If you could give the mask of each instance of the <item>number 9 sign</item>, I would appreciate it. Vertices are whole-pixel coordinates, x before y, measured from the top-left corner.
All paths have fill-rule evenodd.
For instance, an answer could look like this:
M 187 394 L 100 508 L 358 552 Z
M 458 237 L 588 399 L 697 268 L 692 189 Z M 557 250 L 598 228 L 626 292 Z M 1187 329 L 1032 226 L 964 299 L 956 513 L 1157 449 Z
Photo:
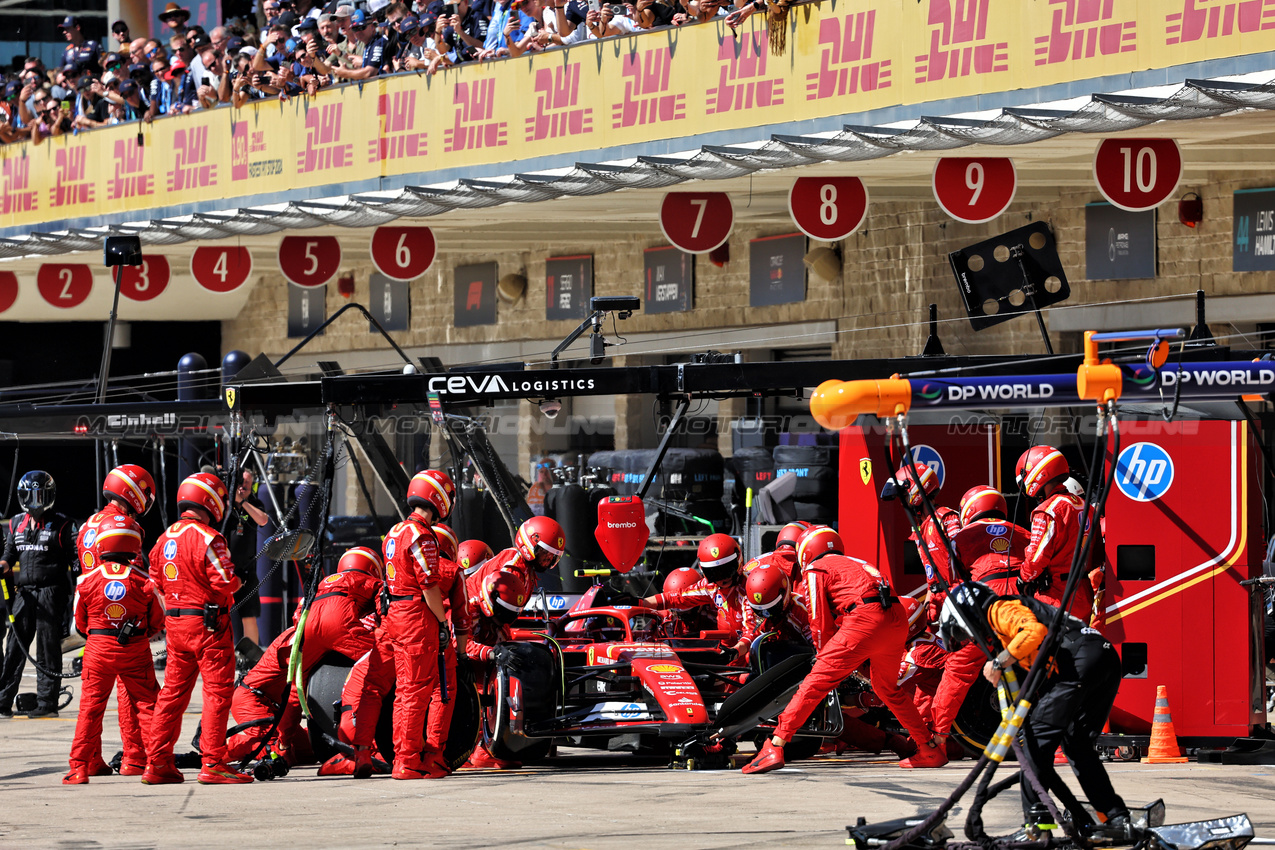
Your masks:
M 788 195 L 789 212 L 794 222 L 803 233 L 816 240 L 837 241 L 848 237 L 861 227 L 866 218 L 868 206 L 868 194 L 863 182 L 857 177 L 800 177 L 794 183 Z
M 191 273 L 200 286 L 212 292 L 221 293 L 232 292 L 245 283 L 252 270 L 253 262 L 251 252 L 245 246 L 200 246 L 193 252 L 190 265 Z
M 406 281 L 414 280 L 430 268 L 435 258 L 436 244 L 431 228 L 423 226 L 383 226 L 375 229 L 371 238 L 370 253 L 374 265 L 380 273 L 393 280 Z
M 973 224 L 987 222 L 1002 214 L 1010 205 L 1016 192 L 1016 171 L 1011 159 L 998 157 L 969 158 L 961 157 L 943 157 L 936 161 L 932 179 L 934 195 L 943 211 L 954 220 Z
M 1119 139 L 1104 139 L 1096 150 L 1093 168 L 1095 180 L 1102 195 L 1114 206 L 1128 211 L 1137 212 L 1153 209 L 1174 193 L 1182 175 L 1182 160 L 1180 150 L 1175 140 L 1161 138 Z
M 279 267 L 288 281 L 304 287 L 315 287 L 324 285 L 335 276 L 340 266 L 342 254 L 339 242 L 334 236 L 286 236 L 281 241 L 278 253 Z

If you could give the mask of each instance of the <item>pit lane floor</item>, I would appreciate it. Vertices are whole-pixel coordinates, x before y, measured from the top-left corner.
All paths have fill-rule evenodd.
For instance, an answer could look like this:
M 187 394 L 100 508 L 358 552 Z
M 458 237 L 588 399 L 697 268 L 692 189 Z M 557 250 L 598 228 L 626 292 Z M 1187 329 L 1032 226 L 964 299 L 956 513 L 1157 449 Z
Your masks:
M 76 708 L 74 701 L 57 719 L 0 719 L 0 848 L 300 847 L 313 848 L 408 846 L 466 848 L 731 848 L 772 847 L 831 848 L 844 846 L 845 826 L 863 815 L 870 822 L 915 814 L 933 807 L 965 776 L 973 762 L 961 760 L 939 770 L 903 771 L 891 760 L 865 755 L 820 758 L 755 778 L 733 771 L 673 771 L 647 761 L 586 750 L 563 750 L 553 765 L 508 772 L 464 771 L 445 779 L 401 783 L 384 776 L 362 781 L 317 777 L 315 767 L 297 769 L 284 779 L 244 786 L 202 787 L 191 770 L 184 785 L 149 787 L 127 777 L 94 778 L 89 786 L 60 786 L 74 729 Z M 1132 805 L 1164 796 L 1170 823 L 1247 812 L 1260 836 L 1275 837 L 1275 768 L 1186 764 L 1162 766 L 1116 763 L 1108 766 L 1117 788 Z M 1022 822 L 1014 791 L 989 805 L 984 817 L 991 834 L 1008 834 Z M 103 751 L 108 760 L 120 745 L 113 701 L 106 720 Z M 199 690 L 184 721 L 183 741 L 189 741 L 198 718 Z M 948 823 L 959 836 L 964 810 L 959 806 Z

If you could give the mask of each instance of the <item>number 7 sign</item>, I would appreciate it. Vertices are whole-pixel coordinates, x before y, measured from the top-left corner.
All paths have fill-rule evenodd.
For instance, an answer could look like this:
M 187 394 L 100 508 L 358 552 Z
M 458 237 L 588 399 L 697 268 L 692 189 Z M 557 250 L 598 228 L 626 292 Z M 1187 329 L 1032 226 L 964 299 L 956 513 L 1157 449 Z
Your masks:
M 695 254 L 711 252 L 728 240 L 733 226 L 733 207 L 728 195 L 722 192 L 672 192 L 665 195 L 661 205 L 659 218 L 662 231 L 671 244 L 685 252 Z

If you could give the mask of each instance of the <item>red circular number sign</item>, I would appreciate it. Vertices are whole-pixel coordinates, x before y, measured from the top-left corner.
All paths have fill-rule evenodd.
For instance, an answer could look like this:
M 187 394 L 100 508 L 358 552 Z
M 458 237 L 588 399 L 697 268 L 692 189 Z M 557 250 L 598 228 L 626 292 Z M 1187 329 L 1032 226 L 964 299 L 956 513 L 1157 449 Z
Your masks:
M 341 262 L 341 249 L 337 238 L 328 236 L 287 236 L 281 240 L 278 255 L 279 266 L 287 280 L 304 287 L 316 287 L 327 283 L 337 272 Z
M 1093 167 L 1095 180 L 1102 195 L 1112 204 L 1124 210 L 1137 212 L 1152 209 L 1170 197 L 1175 191 L 1182 175 L 1182 162 L 1180 150 L 1175 140 L 1159 138 L 1127 139 L 1104 139 L 1096 150 Z
M 240 246 L 202 246 L 195 250 L 191 259 L 191 273 L 200 286 L 212 292 L 223 293 L 234 291 L 246 281 L 252 270 L 252 256 L 248 248 Z
M 83 303 L 90 293 L 93 285 L 93 275 L 89 266 L 84 264 L 44 264 L 39 267 L 37 275 L 37 287 L 42 297 L 51 305 L 61 308 L 71 308 Z
M 1016 192 L 1016 173 L 1012 160 L 1008 158 L 991 157 L 977 158 L 943 157 L 936 162 L 932 179 L 934 195 L 943 211 L 953 219 L 967 223 L 982 223 L 994 219 L 1008 208 Z
M 720 192 L 677 192 L 666 194 L 660 207 L 660 223 L 663 233 L 670 243 L 684 252 L 696 254 L 710 252 L 726 242 L 733 227 L 733 207 L 727 194 Z
M 120 286 L 122 295 L 134 301 L 148 301 L 156 297 L 166 289 L 170 279 L 170 268 L 167 258 L 161 255 L 142 255 L 143 263 L 139 266 L 121 266 Z
M 370 252 L 372 261 L 380 273 L 394 280 L 409 281 L 418 277 L 431 267 L 436 253 L 436 244 L 431 228 L 423 226 L 382 226 L 375 229 L 371 239 Z
M 800 177 L 794 183 L 788 195 L 789 212 L 794 222 L 803 233 L 814 239 L 825 241 L 836 241 L 848 237 L 861 227 L 866 219 L 868 204 L 868 194 L 863 182 L 857 177 Z
M 16 301 L 18 294 L 18 281 L 15 272 L 0 272 L 0 313 L 7 311 Z

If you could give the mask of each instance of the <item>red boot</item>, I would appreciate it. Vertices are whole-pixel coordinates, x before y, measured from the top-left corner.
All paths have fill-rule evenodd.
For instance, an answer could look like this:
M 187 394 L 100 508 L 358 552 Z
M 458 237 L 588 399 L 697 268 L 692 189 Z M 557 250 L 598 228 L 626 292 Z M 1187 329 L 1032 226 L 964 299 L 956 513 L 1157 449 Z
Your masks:
M 244 784 L 252 783 L 254 779 L 251 775 L 240 772 L 223 763 L 216 763 L 212 764 L 204 764 L 198 776 L 198 783 L 205 785 L 221 785 Z
M 944 766 L 949 762 L 944 748 L 937 746 L 935 742 L 932 740 L 924 744 L 918 745 L 917 753 L 906 759 L 900 761 L 899 766 L 906 769 L 927 768 L 935 768 Z
M 177 784 L 184 782 L 184 776 L 176 767 L 171 758 L 166 761 L 149 763 L 142 774 L 141 782 L 148 785 Z
M 320 767 L 317 773 L 318 776 L 350 776 L 355 775 L 355 763 L 343 754 L 338 753 L 323 763 Z
M 435 778 L 442 778 L 448 776 L 447 772 L 438 768 L 419 759 L 416 759 L 409 763 L 404 763 L 396 760 L 392 772 L 392 778 L 398 780 L 409 780 Z
M 89 776 L 104 777 L 114 775 L 114 771 L 99 755 L 92 760 L 86 769 Z M 79 784 L 77 783 L 63 783 L 66 784 Z
M 78 765 L 72 767 L 62 780 L 62 784 L 67 785 L 77 785 L 88 784 L 90 780 L 90 774 L 88 769 L 82 765 Z
M 145 765 L 131 762 L 123 761 L 120 766 L 119 775 L 124 776 L 141 776 L 145 771 Z
M 769 772 L 781 768 L 785 765 L 783 748 L 775 746 L 771 740 L 767 740 L 755 758 L 741 769 L 744 774 L 753 774 Z
M 483 746 L 479 745 L 474 751 L 462 769 L 516 769 L 521 767 L 520 762 L 497 759 Z

